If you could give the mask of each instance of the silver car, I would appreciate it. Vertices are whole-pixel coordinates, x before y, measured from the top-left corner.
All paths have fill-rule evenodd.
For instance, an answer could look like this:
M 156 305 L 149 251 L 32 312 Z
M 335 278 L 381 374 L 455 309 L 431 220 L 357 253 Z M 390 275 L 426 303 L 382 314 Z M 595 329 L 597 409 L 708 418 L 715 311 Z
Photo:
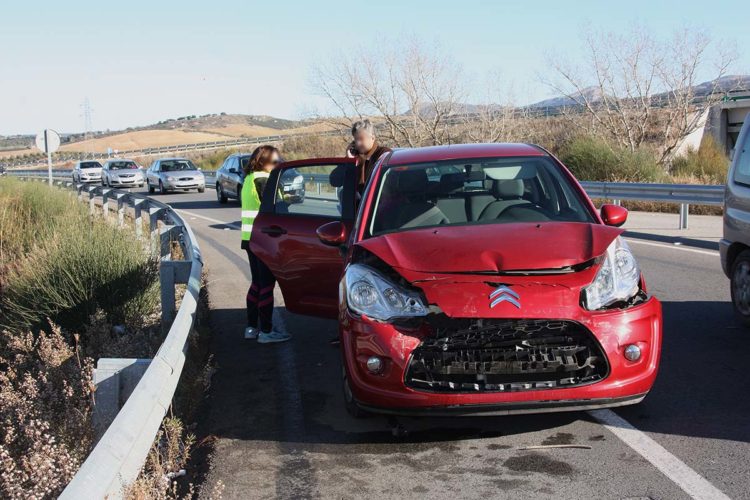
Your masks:
M 154 161 L 147 171 L 146 178 L 149 192 L 152 193 L 158 189 L 160 193 L 164 194 L 171 191 L 186 191 L 194 189 L 201 193 L 205 191 L 205 175 L 190 160 L 182 158 L 165 158 Z
M 97 161 L 89 160 L 87 161 L 78 161 L 74 167 L 71 174 L 73 182 L 78 183 L 88 183 L 92 182 L 97 183 L 101 182 L 102 172 L 102 165 Z
M 737 141 L 728 175 L 724 204 L 723 229 L 723 237 L 720 241 L 720 251 L 722 268 L 730 280 L 731 297 L 736 315 L 743 324 L 750 327 L 750 115 L 744 122 Z
M 143 187 L 145 180 L 143 172 L 134 161 L 125 159 L 111 159 L 106 161 L 101 170 L 101 183 L 103 186 L 116 187 Z

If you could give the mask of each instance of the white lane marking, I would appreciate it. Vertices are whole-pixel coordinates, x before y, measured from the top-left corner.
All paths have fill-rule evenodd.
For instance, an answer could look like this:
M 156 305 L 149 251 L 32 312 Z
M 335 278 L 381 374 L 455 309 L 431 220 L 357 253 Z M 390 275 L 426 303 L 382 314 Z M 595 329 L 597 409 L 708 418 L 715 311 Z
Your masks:
M 230 223 L 216 219 L 204 216 L 193 212 L 177 209 L 176 212 L 181 213 L 217 224 L 233 227 L 237 227 L 237 228 L 241 227 L 240 223 Z
M 587 412 L 601 424 L 631 448 L 652 464 L 664 475 L 688 494 L 693 499 L 729 500 L 729 497 L 647 435 L 634 427 L 627 421 L 611 410 L 592 410 Z
M 656 247 L 667 249 L 674 249 L 678 250 L 685 251 L 718 257 L 720 255 L 718 251 L 703 250 L 699 249 L 690 248 L 683 246 L 678 246 L 647 241 L 627 237 L 625 238 L 629 243 L 633 242 L 632 243 Z

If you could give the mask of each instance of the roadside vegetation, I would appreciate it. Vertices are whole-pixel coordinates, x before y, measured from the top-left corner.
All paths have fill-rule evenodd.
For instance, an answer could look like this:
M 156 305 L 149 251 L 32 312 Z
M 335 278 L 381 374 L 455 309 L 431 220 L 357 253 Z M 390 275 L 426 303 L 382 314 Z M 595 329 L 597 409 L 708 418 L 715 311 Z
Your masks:
M 106 357 L 152 358 L 163 340 L 160 321 L 157 261 L 149 255 L 147 246 L 127 229 L 120 229 L 88 214 L 87 209 L 69 192 L 3 177 L 0 182 L 0 367 L 0 498 L 55 498 L 73 477 L 94 444 L 91 420 L 94 404 L 93 370 L 96 359 Z M 187 383 L 181 384 L 172 420 L 166 421 L 159 441 L 170 437 L 185 453 L 169 459 L 158 483 L 164 492 L 171 487 L 170 474 L 185 466 L 179 460 L 188 458 L 192 440 L 178 417 L 192 419 L 209 375 L 207 329 L 199 326 L 191 337 L 185 371 Z

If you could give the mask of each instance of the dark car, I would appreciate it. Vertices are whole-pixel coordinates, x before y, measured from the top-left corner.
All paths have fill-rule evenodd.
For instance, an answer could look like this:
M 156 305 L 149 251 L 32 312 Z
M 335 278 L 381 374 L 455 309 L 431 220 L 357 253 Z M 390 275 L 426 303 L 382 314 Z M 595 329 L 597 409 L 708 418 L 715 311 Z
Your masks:
M 240 199 L 244 179 L 243 170 L 246 166 L 249 160 L 251 155 L 247 154 L 233 154 L 226 158 L 221 167 L 217 170 L 216 175 L 215 186 L 217 199 L 219 203 L 226 203 L 229 198 Z M 287 198 L 287 200 L 293 203 L 300 203 L 304 201 L 305 195 L 305 188 L 304 177 L 293 171 L 289 171 L 284 175 L 280 181 L 281 185 L 281 191 Z
M 354 159 L 336 158 L 295 161 L 280 165 L 267 181 L 278 190 L 266 190 L 250 239 L 251 249 L 276 275 L 289 312 L 338 318 L 345 405 L 355 416 L 365 411 L 413 415 L 500 414 L 576 410 L 639 403 L 651 389 L 658 371 L 662 333 L 661 303 L 649 294 L 637 262 L 621 234 L 628 211 L 616 205 L 604 205 L 599 212 L 572 175 L 556 158 L 540 147 L 523 144 L 471 144 L 397 150 L 379 160 L 357 208 L 357 178 Z M 290 171 L 317 181 L 316 195 L 309 194 L 302 204 L 289 204 L 278 191 Z
M 750 119 L 746 119 L 741 129 L 733 154 L 732 162 L 728 172 L 723 217 L 723 237 L 719 242 L 722 267 L 730 282 L 731 297 L 736 317 L 746 326 L 750 326 Z

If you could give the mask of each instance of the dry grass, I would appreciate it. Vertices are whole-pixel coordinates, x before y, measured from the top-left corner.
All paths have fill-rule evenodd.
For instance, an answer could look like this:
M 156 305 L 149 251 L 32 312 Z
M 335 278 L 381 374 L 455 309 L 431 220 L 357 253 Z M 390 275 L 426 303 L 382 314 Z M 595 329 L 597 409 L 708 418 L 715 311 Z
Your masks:
M 90 421 L 93 391 L 91 383 L 93 359 L 81 357 L 77 348 L 72 347 L 58 327 L 53 326 L 50 333 L 24 333 L 1 332 L 0 364 L 6 368 L 0 373 L 0 420 L 3 424 L 0 433 L 0 497 L 10 499 L 53 498 L 58 495 L 76 472 L 89 450 L 91 443 Z
M 84 152 L 97 152 L 106 153 L 108 148 L 120 151 L 176 145 L 229 140 L 234 137 L 212 133 L 177 130 L 143 130 L 130 132 L 65 144 L 59 149 L 63 151 Z

